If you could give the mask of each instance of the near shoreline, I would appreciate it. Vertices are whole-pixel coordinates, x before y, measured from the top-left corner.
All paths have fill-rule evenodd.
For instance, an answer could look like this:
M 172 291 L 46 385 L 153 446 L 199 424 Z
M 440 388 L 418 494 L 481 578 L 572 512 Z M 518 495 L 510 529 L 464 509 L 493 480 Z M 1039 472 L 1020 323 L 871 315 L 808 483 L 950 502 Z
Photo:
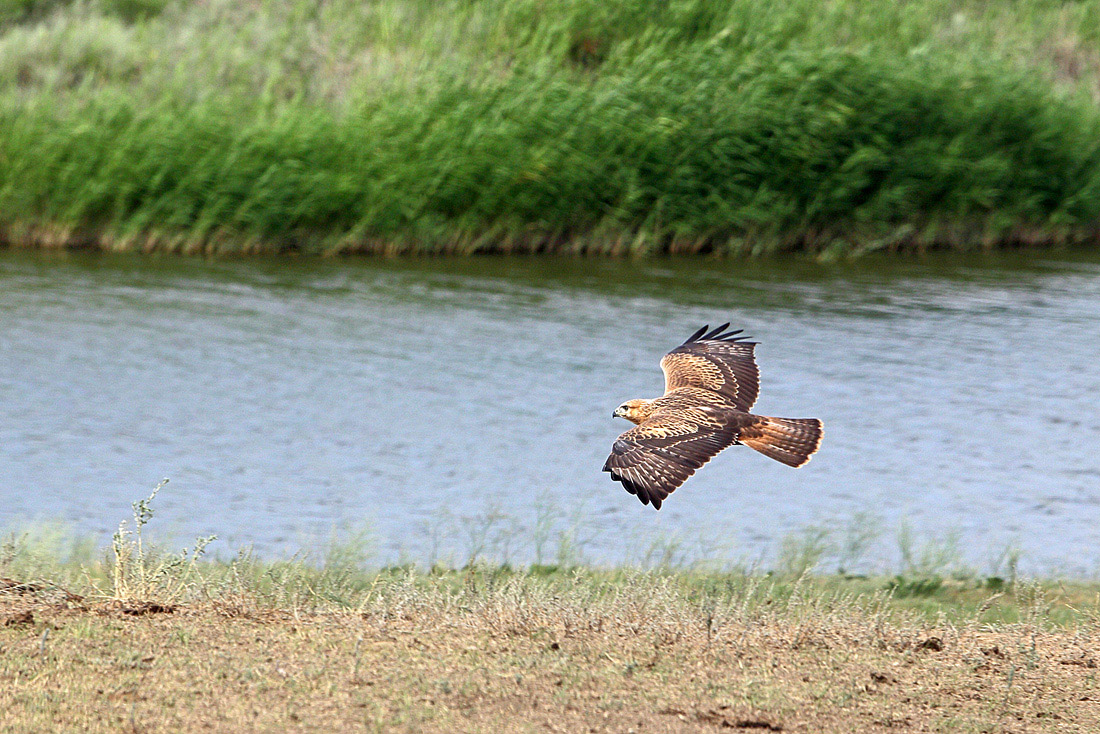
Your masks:
M 1094 581 L 1039 580 L 992 576 L 957 571 L 947 575 L 915 566 L 892 577 L 811 573 L 804 563 L 769 573 L 667 567 L 598 569 L 566 564 L 368 567 L 361 544 L 332 545 L 317 564 L 305 556 L 267 563 L 244 551 L 225 561 L 204 555 L 213 535 L 176 554 L 143 539 L 156 492 L 134 504 L 133 523 L 122 523 L 105 553 L 88 539 L 10 535 L 0 543 L 0 726 L 5 732 L 251 730 L 333 731 L 360 728 L 375 731 L 686 731 L 751 730 L 848 734 L 894 727 L 910 730 L 1085 732 L 1099 728 L 1100 584 Z

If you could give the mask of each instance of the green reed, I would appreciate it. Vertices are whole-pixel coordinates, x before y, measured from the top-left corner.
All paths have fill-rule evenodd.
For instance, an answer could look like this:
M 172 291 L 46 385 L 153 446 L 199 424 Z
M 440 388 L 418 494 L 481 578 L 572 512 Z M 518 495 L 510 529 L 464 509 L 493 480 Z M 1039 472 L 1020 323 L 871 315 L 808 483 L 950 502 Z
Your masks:
M 269 250 L 414 252 L 541 251 L 636 253 L 671 251 L 767 252 L 792 248 L 838 254 L 899 245 L 972 247 L 1094 239 L 1100 215 L 1099 2 L 994 4 L 927 0 L 901 4 L 687 0 L 668 2 L 569 0 L 409 0 L 235 3 L 224 0 L 103 0 L 85 3 L 9 0 L 0 3 L 0 240 L 17 245 L 91 245 L 114 249 L 226 252 Z

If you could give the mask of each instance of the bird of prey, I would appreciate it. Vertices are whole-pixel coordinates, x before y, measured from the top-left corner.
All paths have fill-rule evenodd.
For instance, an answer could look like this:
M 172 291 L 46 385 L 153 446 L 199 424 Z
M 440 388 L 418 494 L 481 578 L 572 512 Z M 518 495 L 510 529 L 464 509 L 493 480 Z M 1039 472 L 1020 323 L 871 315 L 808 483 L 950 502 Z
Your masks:
M 803 466 L 818 449 L 822 435 L 822 422 L 817 419 L 789 419 L 760 416 L 749 413 L 759 393 L 759 373 L 753 354 L 756 342 L 746 341 L 740 330 L 728 331 L 728 323 L 712 330 L 706 325 L 662 358 L 660 363 L 665 376 L 665 393 L 660 398 L 628 400 L 615 410 L 612 417 L 623 417 L 637 425 L 618 437 L 603 469 L 641 501 L 659 510 L 664 500 L 700 467 L 729 445 L 743 444 L 791 467 Z

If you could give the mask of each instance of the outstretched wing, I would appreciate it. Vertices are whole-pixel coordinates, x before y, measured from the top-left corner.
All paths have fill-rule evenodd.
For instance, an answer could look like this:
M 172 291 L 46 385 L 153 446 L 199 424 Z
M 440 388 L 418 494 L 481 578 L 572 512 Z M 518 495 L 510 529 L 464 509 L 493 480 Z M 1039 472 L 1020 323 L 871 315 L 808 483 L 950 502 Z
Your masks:
M 610 473 L 613 480 L 621 482 L 627 491 L 637 496 L 643 504 L 653 503 L 655 509 L 660 509 L 663 500 L 712 457 L 735 441 L 737 427 L 720 412 L 701 408 L 661 411 L 619 436 L 602 470 Z
M 707 325 L 696 332 L 681 345 L 667 354 L 660 363 L 665 375 L 665 394 L 680 387 L 696 387 L 708 389 L 725 397 L 738 409 L 748 411 L 755 402 L 759 392 L 759 373 L 754 356 L 755 342 L 745 341 L 748 337 L 739 335 L 741 330 L 727 331 L 728 323 L 709 331 Z

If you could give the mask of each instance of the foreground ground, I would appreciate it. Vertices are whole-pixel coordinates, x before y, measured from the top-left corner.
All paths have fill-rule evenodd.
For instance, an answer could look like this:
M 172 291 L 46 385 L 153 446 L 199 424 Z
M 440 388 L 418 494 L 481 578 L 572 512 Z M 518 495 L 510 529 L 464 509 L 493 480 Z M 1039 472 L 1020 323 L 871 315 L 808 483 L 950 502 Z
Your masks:
M 1100 640 L 1095 632 L 1095 589 L 1047 584 L 990 589 L 988 584 L 906 587 L 874 580 L 797 580 L 649 572 L 517 572 L 494 570 L 384 572 L 334 584 L 332 576 L 296 577 L 287 595 L 289 576 L 269 568 L 245 581 L 193 584 L 153 603 L 133 597 L 134 585 L 115 585 L 116 596 L 82 596 L 47 582 L 0 581 L 0 730 L 7 732 L 73 731 L 503 731 L 1068 732 L 1100 732 Z

